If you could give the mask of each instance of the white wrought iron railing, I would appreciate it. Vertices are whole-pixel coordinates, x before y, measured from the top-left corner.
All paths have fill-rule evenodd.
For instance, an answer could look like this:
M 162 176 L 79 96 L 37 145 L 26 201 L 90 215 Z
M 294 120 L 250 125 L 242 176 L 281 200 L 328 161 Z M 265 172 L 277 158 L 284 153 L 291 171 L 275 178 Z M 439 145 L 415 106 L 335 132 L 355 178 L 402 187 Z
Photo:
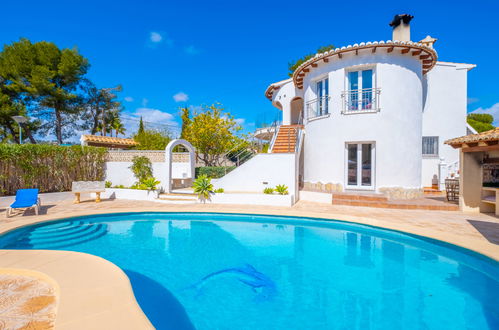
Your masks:
M 331 97 L 326 95 L 309 101 L 306 103 L 307 115 L 307 120 L 311 119 L 325 115 L 329 114 L 329 109 L 330 105 L 329 104 L 330 98 Z
M 380 94 L 381 90 L 378 88 L 369 88 L 365 89 L 346 91 L 342 92 L 342 113 L 346 114 L 355 113 L 361 113 L 378 112 L 380 109 Z

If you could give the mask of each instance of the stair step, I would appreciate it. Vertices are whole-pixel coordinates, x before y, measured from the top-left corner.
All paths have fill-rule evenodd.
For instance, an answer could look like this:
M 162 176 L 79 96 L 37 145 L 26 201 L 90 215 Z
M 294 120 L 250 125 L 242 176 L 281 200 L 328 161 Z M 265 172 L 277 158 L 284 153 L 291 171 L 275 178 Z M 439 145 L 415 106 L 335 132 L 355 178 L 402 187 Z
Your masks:
M 180 201 L 189 202 L 193 202 L 197 201 L 197 198 L 192 198 L 188 199 L 186 198 L 182 198 L 164 197 L 160 197 L 159 200 L 170 201 Z
M 379 208 L 400 209 L 408 209 L 425 210 L 448 211 L 458 211 L 459 207 L 456 205 L 435 205 L 427 204 L 429 205 L 421 204 L 415 204 L 399 202 L 394 203 L 394 202 L 369 201 L 359 200 L 349 200 L 333 199 L 332 204 L 335 205 L 356 206 L 367 207 Z
M 359 201 L 380 202 L 387 202 L 388 198 L 385 196 L 381 194 L 366 194 L 344 193 L 333 193 L 333 200 Z

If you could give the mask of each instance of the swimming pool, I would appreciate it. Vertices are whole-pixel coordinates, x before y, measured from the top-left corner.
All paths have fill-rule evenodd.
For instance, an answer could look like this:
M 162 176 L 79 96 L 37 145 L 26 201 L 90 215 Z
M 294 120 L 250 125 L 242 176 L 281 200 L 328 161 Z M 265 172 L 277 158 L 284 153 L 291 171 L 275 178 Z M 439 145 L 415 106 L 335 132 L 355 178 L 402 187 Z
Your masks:
M 200 213 L 132 213 L 80 217 L 39 224 L 14 230 L 0 237 L 0 249 L 47 249 L 85 252 L 105 258 L 122 268 L 130 278 L 137 301 L 153 324 L 159 329 L 433 329 L 499 329 L 499 263 L 476 253 L 445 243 L 392 231 L 344 222 L 289 217 Z

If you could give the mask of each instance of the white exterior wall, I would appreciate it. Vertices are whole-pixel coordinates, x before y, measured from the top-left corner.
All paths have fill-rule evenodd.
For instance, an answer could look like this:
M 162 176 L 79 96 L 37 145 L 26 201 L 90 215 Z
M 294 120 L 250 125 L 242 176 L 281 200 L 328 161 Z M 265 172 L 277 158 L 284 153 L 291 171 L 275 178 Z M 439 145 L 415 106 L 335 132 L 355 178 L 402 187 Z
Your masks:
M 420 61 L 414 57 L 394 53 L 388 54 L 379 52 L 372 54 L 369 49 L 366 53 L 344 55 L 342 60 L 335 60 L 320 65 L 304 77 L 305 102 L 316 98 L 313 87 L 316 80 L 329 77 L 329 94 L 331 98 L 329 106 L 330 116 L 308 122 L 305 127 L 306 133 L 305 141 L 304 181 L 309 182 L 340 183 L 345 187 L 346 176 L 345 165 L 345 142 L 374 142 L 376 150 L 375 155 L 375 188 L 395 186 L 409 188 L 421 188 L 421 180 L 422 98 L 422 73 Z M 380 101 L 380 113 L 341 114 L 342 102 L 341 94 L 346 88 L 345 69 L 355 66 L 374 67 L 375 87 L 381 88 Z
M 122 185 L 129 187 L 138 181 L 129 167 L 132 165 L 132 162 L 106 162 L 105 180 L 111 182 L 113 186 Z M 176 179 L 189 178 L 190 176 L 190 163 L 173 162 L 172 165 L 172 178 Z M 161 182 L 159 186 L 163 189 L 167 181 L 166 177 L 167 163 L 163 162 L 152 162 L 153 175 L 156 179 Z M 183 176 L 187 172 L 187 177 Z
M 295 154 L 275 154 L 269 153 L 267 154 L 258 154 L 248 161 L 221 178 L 213 181 L 214 188 L 222 188 L 227 192 L 233 191 L 237 192 L 241 191 L 248 192 L 262 192 L 265 187 L 274 187 L 280 184 L 285 184 L 288 188 L 289 194 L 293 196 L 296 188 L 295 167 Z
M 426 76 L 427 88 L 423 117 L 423 136 L 439 136 L 439 155 L 436 157 L 423 157 L 422 164 L 422 182 L 423 186 L 431 186 L 434 174 L 438 177 L 438 166 L 440 159 L 447 164 L 453 164 L 459 161 L 459 150 L 444 144 L 444 141 L 456 137 L 466 135 L 467 97 L 467 71 L 475 66 L 463 64 L 439 62 Z

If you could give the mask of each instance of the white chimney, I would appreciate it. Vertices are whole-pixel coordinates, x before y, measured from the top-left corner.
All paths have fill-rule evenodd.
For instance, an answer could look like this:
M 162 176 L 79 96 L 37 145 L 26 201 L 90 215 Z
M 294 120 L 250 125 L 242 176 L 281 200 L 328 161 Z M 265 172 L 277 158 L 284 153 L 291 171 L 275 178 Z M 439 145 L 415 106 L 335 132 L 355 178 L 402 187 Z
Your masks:
M 413 18 L 414 17 L 408 14 L 401 14 L 399 15 L 395 15 L 394 19 L 392 21 L 389 25 L 393 28 L 393 31 L 392 40 L 405 41 L 410 41 L 410 22 Z

